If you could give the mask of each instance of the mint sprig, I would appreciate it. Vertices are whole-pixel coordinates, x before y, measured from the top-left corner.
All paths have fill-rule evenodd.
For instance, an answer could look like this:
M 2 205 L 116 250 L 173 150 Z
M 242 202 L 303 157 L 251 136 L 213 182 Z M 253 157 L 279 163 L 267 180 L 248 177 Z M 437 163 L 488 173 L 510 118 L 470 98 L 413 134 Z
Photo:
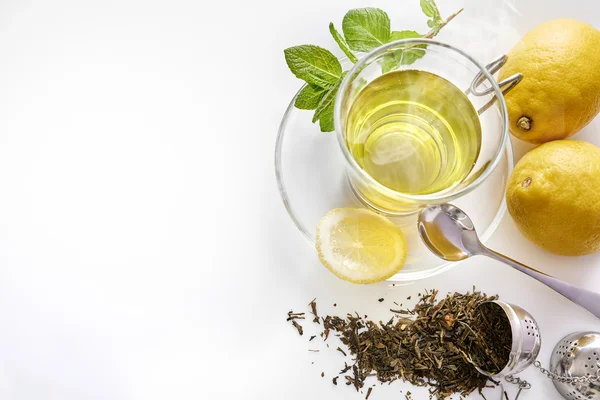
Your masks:
M 301 45 L 285 49 L 284 53 L 287 65 L 296 77 L 307 83 L 297 96 L 294 104 L 297 109 L 314 110 L 313 123 L 319 122 L 321 132 L 329 132 L 334 130 L 333 112 L 336 95 L 342 80 L 347 71 L 342 71 L 341 64 L 334 54 L 328 50 L 315 45 Z M 392 31 L 389 15 L 379 8 L 361 8 L 348 11 L 342 21 L 342 35 L 335 27 L 333 23 L 329 23 L 329 30 L 333 38 L 342 51 L 353 64 L 359 60 L 355 52 L 367 52 L 392 41 L 409 38 L 433 38 L 451 20 L 463 10 L 461 10 L 444 20 L 434 0 L 420 0 L 420 5 L 423 12 L 428 18 L 427 25 L 432 29 L 425 35 L 410 30 Z M 425 55 L 425 46 L 414 46 L 398 50 L 383 59 L 382 68 L 384 73 L 395 70 L 402 65 L 410 65 Z

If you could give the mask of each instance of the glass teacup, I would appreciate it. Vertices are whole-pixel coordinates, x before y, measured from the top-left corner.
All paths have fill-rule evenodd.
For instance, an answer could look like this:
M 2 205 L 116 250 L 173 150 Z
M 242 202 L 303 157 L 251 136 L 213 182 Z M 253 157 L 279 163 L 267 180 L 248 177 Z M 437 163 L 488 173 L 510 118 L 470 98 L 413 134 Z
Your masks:
M 340 86 L 335 105 L 334 116 L 338 141 L 343 153 L 351 187 L 362 203 L 374 210 L 391 216 L 411 214 L 428 205 L 445 203 L 471 192 L 487 178 L 501 159 L 508 140 L 508 120 L 506 107 L 501 88 L 488 69 L 497 69 L 498 64 L 485 67 L 467 54 L 452 46 L 428 39 L 406 39 L 384 45 L 364 56 L 348 73 Z M 409 58 L 418 59 L 408 66 L 403 61 Z M 497 107 L 489 108 L 496 101 Z

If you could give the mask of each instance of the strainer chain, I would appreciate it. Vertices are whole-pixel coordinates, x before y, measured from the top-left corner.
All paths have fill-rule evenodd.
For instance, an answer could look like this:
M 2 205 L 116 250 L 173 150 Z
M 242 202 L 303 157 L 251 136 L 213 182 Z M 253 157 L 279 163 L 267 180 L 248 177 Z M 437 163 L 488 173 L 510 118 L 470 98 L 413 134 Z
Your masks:
M 531 389 L 531 385 L 528 381 L 520 379 L 519 377 L 516 377 L 512 375 L 508 375 L 504 378 L 509 383 L 518 385 L 519 389 L 515 398 L 515 400 L 518 400 L 522 391 L 524 390 Z
M 546 369 L 542 366 L 540 361 L 537 360 L 533 363 L 534 367 L 539 369 L 541 373 L 545 375 L 549 378 L 556 381 L 563 383 L 569 384 L 586 383 L 595 382 L 600 380 L 599 371 L 597 371 L 595 375 L 576 377 L 569 377 L 558 375 Z
M 512 384 L 514 384 L 518 385 L 519 389 L 530 389 L 531 385 L 528 381 L 520 379 L 519 377 L 514 377 L 513 375 L 509 375 L 505 377 L 506 381 Z
M 563 383 L 570 384 L 575 384 L 595 382 L 600 380 L 600 370 L 597 370 L 595 375 L 576 377 L 569 377 L 558 375 L 548 370 L 542 366 L 540 361 L 537 360 L 533 363 L 534 367 L 539 369 L 541 373 L 545 375 L 549 378 L 556 381 Z M 509 383 L 518 385 L 519 390 L 515 399 L 518 400 L 522 390 L 529 389 L 531 388 L 531 384 L 527 381 L 519 378 L 512 375 L 506 375 L 505 380 Z

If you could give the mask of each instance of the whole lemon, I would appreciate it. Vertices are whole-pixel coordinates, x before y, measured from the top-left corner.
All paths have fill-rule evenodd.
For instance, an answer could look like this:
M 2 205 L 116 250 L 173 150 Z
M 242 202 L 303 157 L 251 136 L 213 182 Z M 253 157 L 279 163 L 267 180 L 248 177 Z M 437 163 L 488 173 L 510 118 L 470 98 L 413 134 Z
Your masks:
M 506 197 L 508 210 L 519 229 L 529 240 L 548 251 L 562 255 L 583 255 L 600 251 L 600 148 L 586 142 L 573 140 L 560 140 L 544 144 L 528 152 L 517 164 L 509 179 Z
M 528 142 L 537 144 L 569 137 L 584 128 L 600 111 L 600 31 L 588 24 L 572 19 L 557 19 L 541 24 L 525 35 L 508 54 L 508 60 L 498 76 L 501 80 L 517 73 L 523 73 L 523 79 L 506 97 L 510 122 L 510 130 L 513 135 Z

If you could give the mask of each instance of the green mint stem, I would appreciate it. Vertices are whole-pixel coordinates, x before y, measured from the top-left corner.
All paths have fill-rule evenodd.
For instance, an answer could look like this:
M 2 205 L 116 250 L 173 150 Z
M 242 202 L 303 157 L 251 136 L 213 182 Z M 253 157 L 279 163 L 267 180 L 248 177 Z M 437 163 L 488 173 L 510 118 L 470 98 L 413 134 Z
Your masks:
M 464 8 L 461 8 L 460 10 L 451 15 L 440 24 L 439 26 L 435 27 L 429 31 L 425 36 L 424 34 L 424 38 L 432 38 L 437 35 L 437 33 L 464 10 Z

